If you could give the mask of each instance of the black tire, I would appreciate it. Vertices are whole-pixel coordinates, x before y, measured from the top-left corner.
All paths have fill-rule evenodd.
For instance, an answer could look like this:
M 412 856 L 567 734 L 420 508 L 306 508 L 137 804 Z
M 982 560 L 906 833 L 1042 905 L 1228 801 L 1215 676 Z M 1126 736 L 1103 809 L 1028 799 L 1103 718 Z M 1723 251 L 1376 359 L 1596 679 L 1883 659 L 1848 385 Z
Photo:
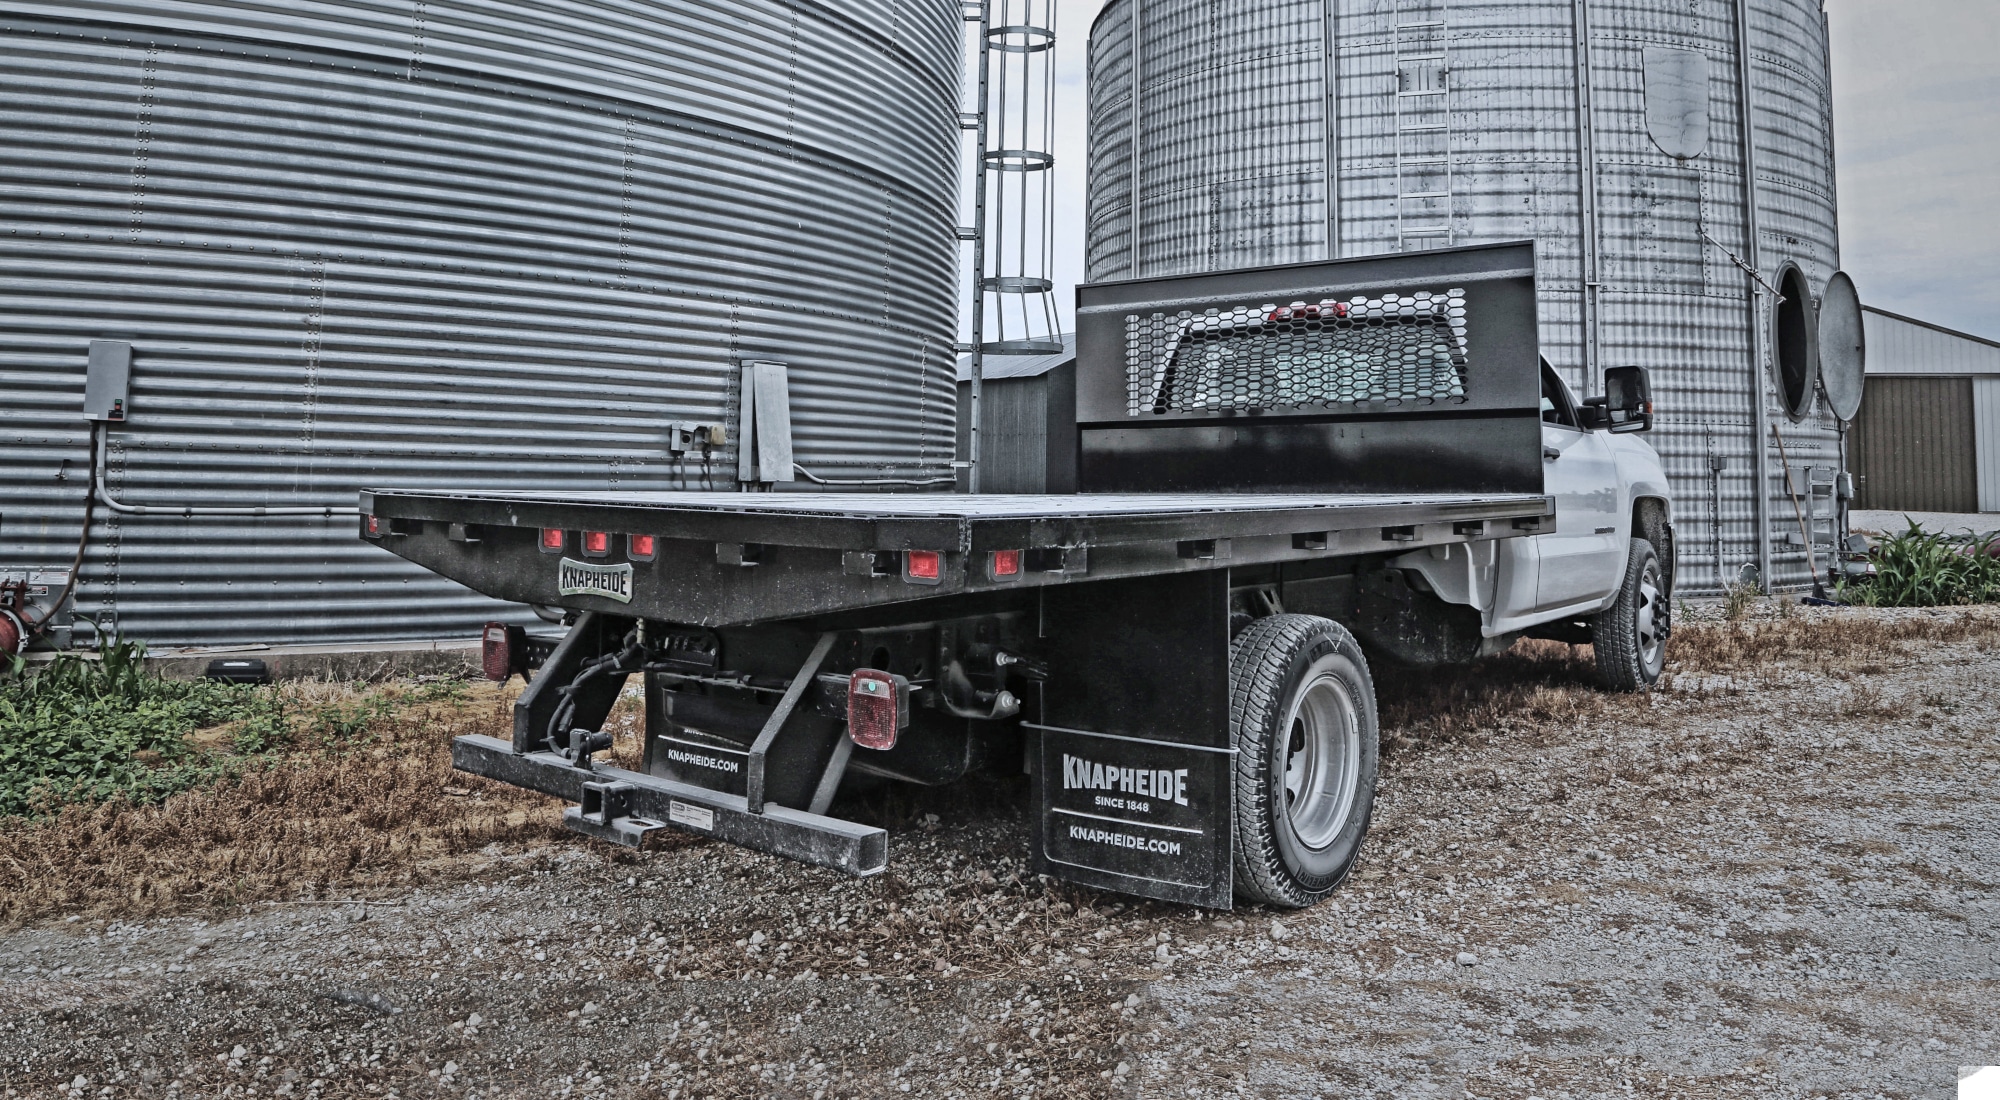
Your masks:
M 1657 681 L 1664 667 L 1667 642 L 1671 633 L 1671 607 L 1665 572 L 1651 543 L 1644 539 L 1631 539 L 1625 578 L 1617 599 L 1610 608 L 1591 619 L 1591 635 L 1600 677 L 1609 690 L 1627 692 L 1647 690 Z
M 1379 730 L 1372 677 L 1359 645 L 1346 628 L 1330 620 L 1309 615 L 1283 614 L 1259 619 L 1243 630 L 1233 643 L 1231 665 L 1231 730 L 1237 754 L 1235 786 L 1234 891 L 1245 899 L 1293 909 L 1313 905 L 1336 889 L 1352 868 L 1371 818 L 1378 766 Z

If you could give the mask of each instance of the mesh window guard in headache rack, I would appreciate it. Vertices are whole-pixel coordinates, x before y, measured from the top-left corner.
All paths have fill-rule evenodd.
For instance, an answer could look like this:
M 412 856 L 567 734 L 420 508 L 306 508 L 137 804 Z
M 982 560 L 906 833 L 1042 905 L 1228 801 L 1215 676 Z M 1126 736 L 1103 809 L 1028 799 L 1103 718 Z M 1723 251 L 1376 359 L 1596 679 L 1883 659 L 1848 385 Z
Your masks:
M 1390 407 L 1464 401 L 1467 370 L 1465 291 L 1456 289 L 1305 304 L 1244 306 L 1126 318 L 1130 414 L 1325 407 L 1378 404 Z

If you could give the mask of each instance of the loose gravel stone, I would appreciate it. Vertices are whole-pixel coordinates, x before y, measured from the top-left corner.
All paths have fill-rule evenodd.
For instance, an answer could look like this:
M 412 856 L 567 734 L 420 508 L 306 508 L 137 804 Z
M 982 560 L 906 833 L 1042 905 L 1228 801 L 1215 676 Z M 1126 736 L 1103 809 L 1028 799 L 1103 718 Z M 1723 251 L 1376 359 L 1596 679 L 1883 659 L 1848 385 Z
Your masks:
M 493 848 L 447 866 L 413 867 L 404 884 L 142 920 L 68 913 L 0 934 L 0 1087 L 20 1095 L 375 1097 L 397 1096 L 740 1097 L 1004 1096 L 1903 1097 L 1942 1095 L 1954 1066 L 1999 1062 L 1996 900 L 1989 855 L 2000 836 L 2000 619 L 1987 612 L 1808 612 L 1783 620 L 1682 631 L 1671 675 L 1652 695 L 1610 698 L 1589 687 L 1589 653 L 1552 645 L 1464 670 L 1382 679 L 1385 746 L 1374 831 L 1350 880 L 1328 903 L 1304 912 L 1206 912 L 1076 889 L 1030 873 L 1024 786 L 935 792 L 894 808 L 889 872 L 864 881 L 686 837 L 638 854 L 577 839 Z M 1969 613 L 1994 629 L 1951 628 Z

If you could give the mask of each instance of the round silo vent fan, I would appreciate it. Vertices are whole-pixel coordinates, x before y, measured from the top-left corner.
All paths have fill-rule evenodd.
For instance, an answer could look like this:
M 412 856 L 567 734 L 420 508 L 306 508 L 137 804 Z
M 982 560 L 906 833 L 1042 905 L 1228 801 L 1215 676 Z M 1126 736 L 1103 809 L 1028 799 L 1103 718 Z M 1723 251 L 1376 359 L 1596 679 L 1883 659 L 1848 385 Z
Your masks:
M 1786 414 L 1794 421 L 1803 420 L 1810 410 L 1818 384 L 1818 328 L 1809 282 L 1797 264 L 1787 261 L 1779 271 L 1776 285 L 1781 298 L 1773 314 L 1773 357 L 1781 404 Z

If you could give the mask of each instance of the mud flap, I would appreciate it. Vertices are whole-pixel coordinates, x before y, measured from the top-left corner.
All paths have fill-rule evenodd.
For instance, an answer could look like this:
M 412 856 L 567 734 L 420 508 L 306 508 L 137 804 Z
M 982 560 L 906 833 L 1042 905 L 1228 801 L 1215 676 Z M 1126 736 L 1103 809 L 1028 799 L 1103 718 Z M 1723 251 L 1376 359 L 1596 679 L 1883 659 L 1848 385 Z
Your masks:
M 1053 675 L 1043 687 L 1041 720 L 1023 723 L 1039 743 L 1035 746 L 1035 852 L 1037 871 L 1077 883 L 1149 898 L 1226 909 L 1232 904 L 1233 749 L 1228 724 L 1228 571 L 1209 571 L 1048 591 L 1042 613 Z

